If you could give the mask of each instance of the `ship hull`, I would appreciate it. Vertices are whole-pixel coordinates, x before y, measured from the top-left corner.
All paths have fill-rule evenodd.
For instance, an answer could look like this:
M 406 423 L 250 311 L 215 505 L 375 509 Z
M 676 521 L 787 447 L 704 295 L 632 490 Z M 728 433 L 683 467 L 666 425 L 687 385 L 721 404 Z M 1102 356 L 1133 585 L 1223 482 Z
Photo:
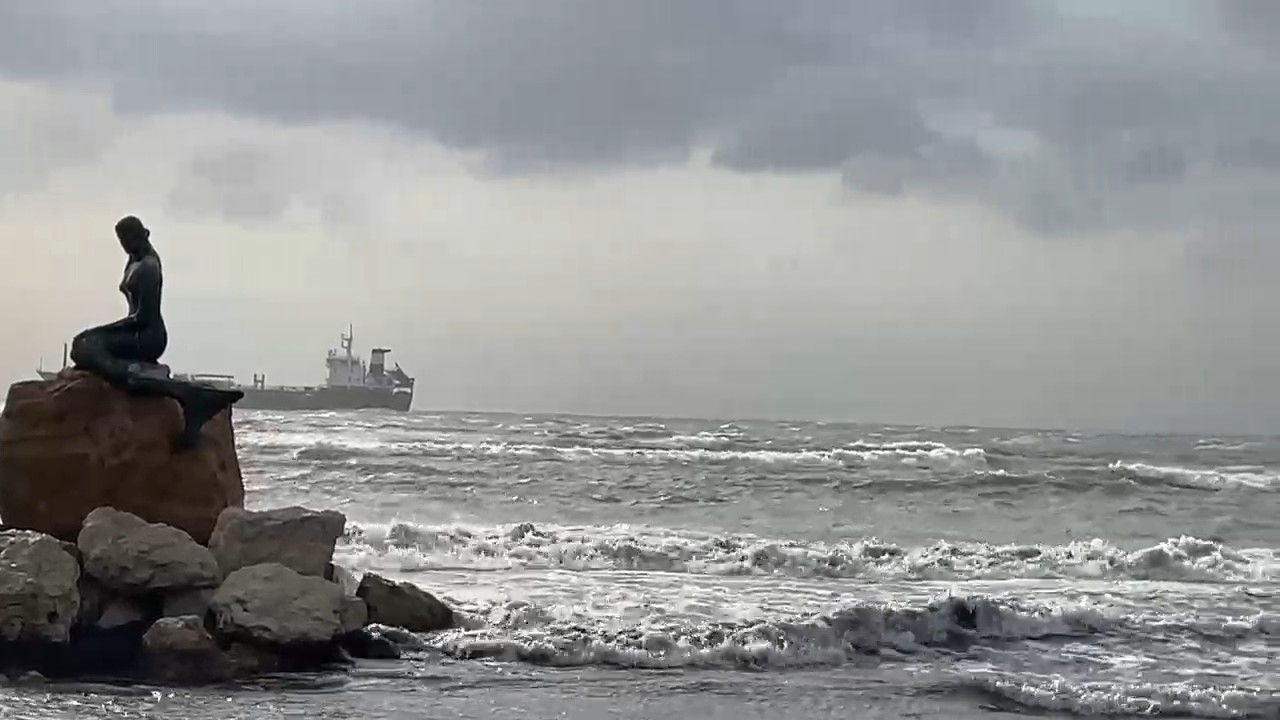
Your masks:
M 263 388 L 239 387 L 245 396 L 235 404 L 237 409 L 282 410 L 348 410 L 381 409 L 403 412 L 409 411 L 412 401 L 412 392 L 394 392 L 390 389 L 361 387 L 323 387 L 296 389 L 290 388 Z

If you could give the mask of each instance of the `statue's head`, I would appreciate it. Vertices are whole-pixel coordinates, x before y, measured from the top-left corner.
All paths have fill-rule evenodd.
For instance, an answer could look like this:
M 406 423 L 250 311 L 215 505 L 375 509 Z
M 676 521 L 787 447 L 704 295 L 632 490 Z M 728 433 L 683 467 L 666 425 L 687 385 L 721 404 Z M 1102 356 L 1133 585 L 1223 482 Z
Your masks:
M 150 232 L 137 217 L 131 215 L 123 218 L 115 224 L 115 231 L 123 249 L 132 256 L 144 252 L 150 247 L 149 238 Z

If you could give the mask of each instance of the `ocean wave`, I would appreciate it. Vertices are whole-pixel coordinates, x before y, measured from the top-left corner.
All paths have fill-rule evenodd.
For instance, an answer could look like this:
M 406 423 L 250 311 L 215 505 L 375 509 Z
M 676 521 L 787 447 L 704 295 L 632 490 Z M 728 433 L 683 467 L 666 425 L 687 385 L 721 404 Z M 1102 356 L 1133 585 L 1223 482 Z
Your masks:
M 486 569 L 529 568 L 653 571 L 725 576 L 772 575 L 807 577 L 950 580 L 957 579 L 1068 578 L 1234 582 L 1271 579 L 1279 566 L 1274 551 L 1261 549 L 1237 550 L 1217 542 L 1182 535 L 1147 548 L 1126 550 L 1099 539 L 1052 545 L 937 542 L 910 548 L 869 538 L 833 543 L 788 541 L 744 535 L 699 533 L 627 526 L 573 528 L 522 524 L 501 527 L 423 526 L 397 522 L 388 526 L 352 526 L 340 552 L 371 566 L 393 565 L 400 569 L 463 568 Z
M 1197 451 L 1242 451 L 1256 444 L 1257 443 L 1240 440 L 1238 441 L 1231 441 L 1218 438 L 1208 438 L 1198 440 L 1193 448 Z
M 985 450 L 978 448 L 954 448 L 938 443 L 893 443 L 882 445 L 862 443 L 827 449 L 717 449 L 710 447 L 684 447 L 587 445 L 558 445 L 490 441 L 470 442 L 430 441 L 386 442 L 321 439 L 309 435 L 301 438 L 268 437 L 243 439 L 241 445 L 249 450 L 263 452 L 288 452 L 297 460 L 322 461 L 345 461 L 369 458 L 421 457 L 463 460 L 508 459 L 563 461 L 641 462 L 715 465 L 737 463 L 772 466 L 781 465 L 835 467 L 883 466 L 938 470 L 979 470 L 987 467 Z M 713 444 L 709 436 L 697 442 Z
M 1269 488 L 1275 486 L 1279 476 L 1259 466 L 1238 467 L 1211 469 L 1151 465 L 1145 463 L 1116 461 L 1109 466 L 1110 470 L 1122 477 L 1141 482 L 1155 482 L 1175 487 L 1191 489 L 1216 490 L 1245 487 L 1254 488 Z
M 1223 718 L 1275 717 L 1280 703 L 1272 692 L 1233 685 L 1224 687 L 1207 685 L 1192 682 L 1160 683 L 1111 681 L 1080 682 L 1058 677 L 1026 677 L 997 673 L 974 678 L 972 685 L 983 692 L 1036 711 L 1063 712 L 1088 716 L 1141 716 Z
M 580 622 L 555 619 L 556 612 L 517 602 L 473 609 L 465 628 L 422 637 L 429 648 L 458 659 L 486 659 L 556 666 L 606 665 L 633 668 L 727 668 L 764 670 L 841 664 L 865 655 L 928 653 L 932 650 L 953 650 L 977 644 L 994 644 L 1059 637 L 1085 637 L 1108 631 L 1116 622 L 1094 610 L 1018 606 L 982 596 L 941 598 L 922 606 L 898 606 L 882 603 L 854 603 L 825 613 L 789 619 L 700 624 L 651 622 L 627 628 L 595 627 Z

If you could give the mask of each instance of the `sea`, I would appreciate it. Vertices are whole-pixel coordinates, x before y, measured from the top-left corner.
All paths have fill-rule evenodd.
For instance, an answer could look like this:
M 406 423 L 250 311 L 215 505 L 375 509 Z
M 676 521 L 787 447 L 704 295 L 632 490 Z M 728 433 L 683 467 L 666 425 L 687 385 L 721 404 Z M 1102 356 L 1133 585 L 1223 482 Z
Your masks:
M 235 424 L 250 509 L 296 505 L 340 510 L 349 520 L 335 560 L 358 575 L 370 571 L 419 584 L 457 609 L 460 628 L 421 636 L 421 646 L 401 661 L 363 661 L 351 669 L 195 689 L 21 679 L 0 687 L 0 718 L 656 718 L 925 718 L 1104 717 L 1277 718 L 1280 709 L 1280 437 L 1151 436 L 1026 429 L 469 413 L 237 412 Z

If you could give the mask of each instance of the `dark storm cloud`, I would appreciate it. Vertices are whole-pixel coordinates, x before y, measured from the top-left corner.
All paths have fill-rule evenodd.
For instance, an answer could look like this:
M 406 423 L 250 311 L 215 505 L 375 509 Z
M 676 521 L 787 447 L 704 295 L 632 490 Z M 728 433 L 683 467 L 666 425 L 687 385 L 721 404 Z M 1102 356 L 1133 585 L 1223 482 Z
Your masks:
M 694 148 L 710 147 L 713 164 L 739 172 L 839 171 L 851 189 L 885 193 L 925 191 L 979 197 L 1039 233 L 1058 234 L 1121 225 L 1183 222 L 1178 203 L 1143 193 L 1195 193 L 1194 170 L 1273 169 L 1265 149 L 1279 143 L 1280 73 L 1270 52 L 1279 25 L 1271 2 L 1221 2 L 1180 29 L 1152 23 L 1138 3 L 1104 18 L 1054 13 L 1052 3 L 928 0 L 800 3 L 567 0 L 533 3 L 389 2 L 171 3 L 137 0 L 106 5 L 52 0 L 0 6 L 10 42 L 0 43 L 0 73 L 65 81 L 107 80 L 120 111 L 216 110 L 298 123 L 355 119 L 393 125 L 484 157 L 489 168 L 505 172 L 685 161 Z M 218 178 L 234 159 L 203 159 L 174 194 L 179 204 L 220 206 L 228 215 L 248 218 L 278 216 L 288 199 L 277 193 L 254 194 Z M 994 130 L 1023 132 L 1035 146 L 1011 151 L 971 130 L 951 128 L 941 107 L 986 114 Z M 1222 41 L 1261 49 L 1258 58 L 1222 51 Z
M 959 12 L 946 2 L 866 3 L 860 7 L 841 2 L 770 3 L 576 0 L 536 3 L 386 2 L 361 6 L 334 2 L 253 4 L 232 2 L 208 9 L 189 3 L 132 2 L 90 6 L 67 0 L 0 7 L 0 20 L 15 41 L 0 45 L 0 68 L 17 75 L 71 78 L 106 76 L 122 110 L 155 111 L 197 107 L 250 113 L 291 121 L 364 118 L 423 131 L 451 146 L 554 161 L 592 163 L 684 155 L 691 145 L 726 130 L 736 148 L 777 127 L 780 112 L 812 113 L 809 125 L 837 151 L 870 138 L 909 112 L 909 96 L 895 83 L 897 41 L 915 44 L 952 31 L 961 43 L 988 26 L 998 2 L 972 5 L 989 13 Z M 840 100 L 828 109 L 822 96 L 829 91 Z M 785 165 L 796 164 L 784 149 L 777 150 Z M 740 126 L 744 113 L 760 126 Z M 814 155 L 819 149 L 800 146 L 800 153 Z M 842 127 L 846 115 L 857 128 Z M 845 74 L 858 66 L 860 78 Z

